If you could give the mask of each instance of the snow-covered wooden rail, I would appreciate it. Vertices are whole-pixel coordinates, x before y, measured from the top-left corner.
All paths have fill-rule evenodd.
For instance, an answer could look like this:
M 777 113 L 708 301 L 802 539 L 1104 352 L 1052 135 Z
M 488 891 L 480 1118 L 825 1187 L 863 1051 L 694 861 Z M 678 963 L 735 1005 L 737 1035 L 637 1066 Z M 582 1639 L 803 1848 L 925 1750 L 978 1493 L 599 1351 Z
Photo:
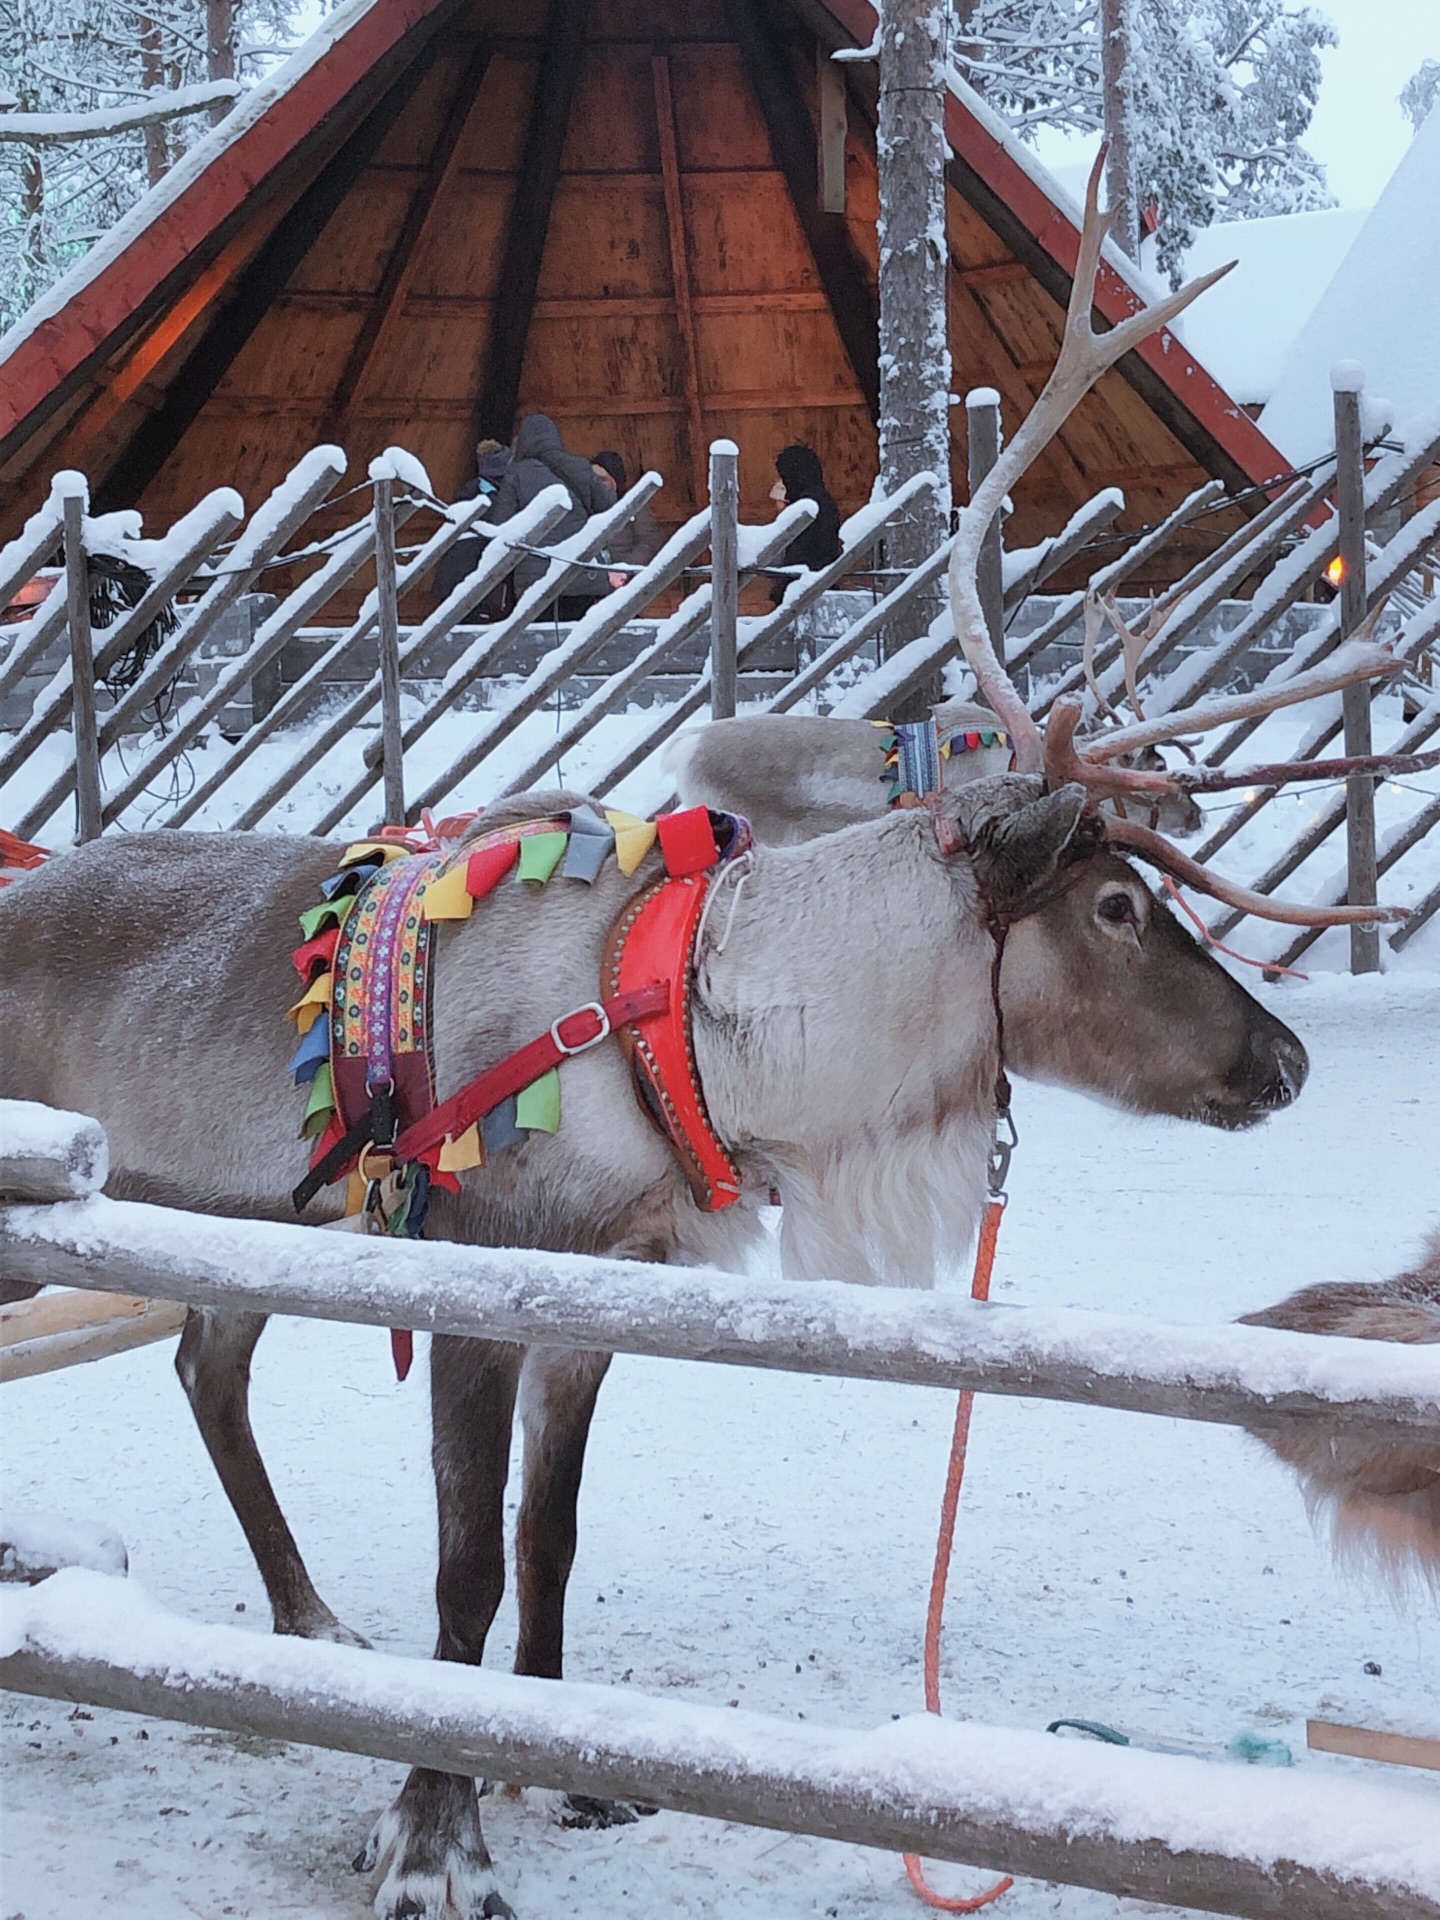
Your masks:
M 518 1249 L 376 1239 L 287 1224 L 229 1220 L 91 1195 L 55 1205 L 0 1205 L 0 1267 L 13 1280 L 150 1296 L 207 1308 L 272 1312 L 380 1326 L 1041 1398 L 1256 1428 L 1323 1420 L 1328 1430 L 1405 1436 L 1440 1428 L 1440 1358 L 1432 1348 L 1322 1337 L 1240 1325 L 1168 1326 L 1137 1317 L 973 1302 L 966 1296 L 844 1284 L 768 1281 L 713 1271 Z
M 938 1858 L 1255 1920 L 1440 1920 L 1440 1836 L 1433 1793 L 1306 1770 L 1265 1771 L 1058 1739 L 1043 1733 L 914 1715 L 873 1729 L 839 1729 L 640 1695 L 633 1690 L 528 1678 L 197 1624 L 167 1613 L 125 1582 L 71 1569 L 0 1599 L 0 1685 L 17 1691 L 489 1778 L 643 1802 L 693 1814 Z

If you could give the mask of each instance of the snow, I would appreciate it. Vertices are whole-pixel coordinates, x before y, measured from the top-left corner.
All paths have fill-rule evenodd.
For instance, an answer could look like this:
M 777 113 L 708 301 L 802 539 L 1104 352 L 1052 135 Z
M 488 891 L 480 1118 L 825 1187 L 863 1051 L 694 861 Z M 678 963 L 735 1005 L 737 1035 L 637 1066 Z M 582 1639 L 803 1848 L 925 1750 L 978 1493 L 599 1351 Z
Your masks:
M 140 128 L 166 118 L 194 113 L 239 98 L 245 91 L 237 81 L 218 80 L 175 89 L 155 89 L 146 93 L 143 103 L 86 112 L 54 113 L 15 112 L 0 117 L 0 140 L 68 141 L 111 136 Z
M 106 1576 L 124 1576 L 128 1568 L 128 1556 L 123 1541 L 112 1530 L 48 1514 L 20 1513 L 0 1512 L 0 1580 L 34 1583 L 65 1567 L 81 1567 Z M 0 1623 L 0 1650 L 12 1652 L 14 1642 L 5 1625 Z
M 1336 361 L 1352 357 L 1364 366 L 1369 392 L 1386 394 L 1400 420 L 1440 402 L 1440 248 L 1436 241 L 1436 206 L 1440 201 L 1440 114 L 1429 114 L 1285 359 L 1259 424 L 1271 441 L 1296 463 L 1310 460 L 1334 446 L 1329 370 Z
M 1396 1785 L 1309 1778 L 1054 1739 L 1043 1733 L 942 1721 L 922 1712 L 860 1731 L 795 1724 L 770 1716 L 570 1682 L 561 1693 L 546 1681 L 423 1663 L 193 1623 L 157 1607 L 140 1589 L 74 1569 L 37 1588 L 0 1596 L 0 1657 L 15 1652 L 137 1673 L 169 1697 L 221 1693 L 244 1698 L 243 1719 L 263 1725 L 267 1699 L 377 1724 L 393 1742 L 401 1727 L 475 1751 L 513 1752 L 522 1776 L 545 1769 L 537 1751 L 550 1746 L 589 1769 L 631 1764 L 707 1775 L 716 1788 L 755 1777 L 787 1797 L 849 1798 L 878 1813 L 902 1808 L 922 1822 L 949 1802 L 981 1829 L 1015 1824 L 1047 1837 L 1156 1843 L 1173 1852 L 1224 1853 L 1266 1868 L 1279 1859 L 1400 1891 L 1440 1895 L 1440 1835 L 1434 1795 Z
M 108 1146 L 103 1130 L 91 1117 L 0 1097 L 0 1161 L 9 1162 L 18 1174 L 0 1175 L 0 1190 L 20 1195 L 26 1161 L 44 1167 L 47 1186 L 53 1187 L 56 1176 L 63 1176 L 66 1190 L 77 1199 L 100 1190 L 109 1172 Z
M 1187 1816 L 1203 1822 L 1285 1778 L 1348 1834 L 1375 1787 L 1421 1804 L 1423 1847 L 1440 1831 L 1440 1778 L 1304 1751 L 1308 1714 L 1359 1725 L 1432 1719 L 1440 1702 L 1440 1618 L 1420 1596 L 1403 1610 L 1360 1573 L 1336 1569 L 1284 1469 L 1233 1430 L 1036 1401 L 984 1397 L 976 1406 L 941 1669 L 946 1715 L 1030 1734 L 1024 1764 L 1048 1721 L 1066 1714 L 1116 1723 L 1139 1741 L 1191 1742 L 1215 1758 L 1216 1793 Z M 955 1755 L 967 1731 L 916 1726 L 926 1594 L 954 1399 L 929 1389 L 621 1357 L 604 1389 L 590 1447 L 570 1608 L 570 1675 L 735 1719 L 747 1712 L 855 1730 L 860 1760 L 897 1759 L 869 1730 L 905 1714 L 893 1738 L 916 1768 L 935 1766 L 926 1735 Z M 1021 1135 L 993 1290 L 998 1302 L 1219 1324 L 1324 1275 L 1367 1278 L 1398 1270 L 1436 1219 L 1433 1100 L 1440 1063 L 1440 976 L 1417 969 L 1359 983 L 1337 974 L 1255 992 L 1303 1035 L 1313 1075 L 1296 1108 L 1251 1135 L 1134 1120 L 1033 1082 L 1016 1088 Z M 5 1699 L 5 1908 L 34 1920 L 209 1920 L 225 1911 L 298 1920 L 368 1920 L 368 1890 L 347 1864 L 403 1778 L 398 1764 L 13 1697 Z M 255 1357 L 255 1423 L 282 1501 L 322 1592 L 387 1654 L 428 1655 L 433 1636 L 434 1532 L 423 1365 L 398 1387 L 380 1331 L 281 1319 Z M 161 1347 L 6 1387 L 10 1503 L 100 1520 L 126 1537 L 136 1580 L 167 1610 L 264 1635 L 267 1615 L 258 1579 Z M 532 1794 L 484 1801 L 485 1827 L 507 1897 L 530 1919 L 820 1920 L 832 1906 L 857 1920 L 917 1913 L 898 1861 L 881 1853 L 664 1813 L 627 1829 L 567 1834 Z M 1131 1903 L 1023 1880 L 996 1908 L 1004 1920 L 1115 1920 Z M 1240 1728 L 1287 1741 L 1298 1763 L 1287 1776 L 1227 1769 L 1218 1756 Z M 1053 1741 L 1087 1763 L 1082 1799 L 1112 1808 L 1133 1767 Z M 978 1733 L 977 1791 L 1013 1782 L 1017 1748 Z M 507 1666 L 515 1629 L 510 1599 L 493 1632 L 487 1675 Z M 340 1649 L 276 1647 L 256 1639 L 257 1660 L 332 1658 Z M 992 1876 L 937 1866 L 942 1891 L 973 1893 Z
M 1251 405 L 1268 401 L 1289 351 L 1368 216 L 1367 209 L 1337 208 L 1250 220 L 1229 221 L 1201 230 L 1185 253 L 1183 272 L 1187 282 L 1233 260 L 1236 267 L 1173 323 L 1173 331 L 1238 404 Z M 1142 253 L 1147 262 L 1153 255 L 1154 241 L 1148 240 Z
M 390 446 L 385 449 L 370 462 L 367 476 L 373 481 L 389 478 L 428 498 L 434 498 L 434 492 L 427 470 L 419 459 L 402 447 Z

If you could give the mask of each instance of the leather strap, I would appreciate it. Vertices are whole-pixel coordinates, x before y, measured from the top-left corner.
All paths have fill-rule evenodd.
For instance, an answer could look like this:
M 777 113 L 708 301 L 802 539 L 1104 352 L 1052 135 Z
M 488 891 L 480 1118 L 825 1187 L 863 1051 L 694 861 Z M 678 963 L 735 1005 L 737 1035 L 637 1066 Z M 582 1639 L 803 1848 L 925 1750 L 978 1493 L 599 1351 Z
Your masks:
M 663 1013 L 672 998 L 670 980 L 652 978 L 646 985 L 615 993 L 602 1004 L 588 1003 L 557 1020 L 549 1030 L 467 1084 L 401 1133 L 392 1148 L 398 1161 L 414 1160 L 446 1137 L 457 1138 L 486 1113 L 573 1054 L 583 1052 L 637 1020 Z
M 699 1207 L 712 1212 L 734 1203 L 740 1196 L 741 1175 L 714 1130 L 708 1114 L 694 1056 L 690 986 L 695 942 L 712 879 L 707 872 L 664 877 L 629 901 L 607 936 L 601 979 L 608 991 L 621 991 L 657 974 L 674 984 L 666 1006 L 624 1028 L 618 1039 L 630 1058 L 642 1107 L 675 1153 Z

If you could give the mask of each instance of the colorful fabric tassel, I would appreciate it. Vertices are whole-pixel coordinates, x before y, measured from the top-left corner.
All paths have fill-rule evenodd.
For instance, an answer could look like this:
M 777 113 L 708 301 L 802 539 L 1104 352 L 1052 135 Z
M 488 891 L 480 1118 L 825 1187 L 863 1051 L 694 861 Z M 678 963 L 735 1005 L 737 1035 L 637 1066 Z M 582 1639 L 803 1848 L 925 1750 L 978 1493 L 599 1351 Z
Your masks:
M 485 898 L 519 860 L 520 842 L 518 838 L 510 838 L 486 847 L 478 848 L 469 855 L 466 865 L 466 886 L 473 899 Z
M 469 917 L 473 909 L 474 897 L 469 890 L 467 864 L 462 862 L 451 867 L 437 879 L 428 884 L 422 896 L 422 910 L 426 920 L 432 922 L 458 921 Z
M 315 938 L 327 922 L 333 924 L 337 933 L 348 906 L 348 898 L 336 902 L 324 901 L 308 909 L 298 916 L 300 925 L 308 941 Z
M 313 1080 L 320 1065 L 329 1061 L 329 1035 L 327 1023 L 316 1020 L 304 1035 L 287 1065 L 287 1070 L 293 1074 L 295 1085 L 304 1085 Z
M 623 875 L 628 876 L 634 873 L 651 849 L 657 836 L 656 825 L 621 810 L 605 809 L 605 820 L 615 833 L 617 862 Z
M 515 1125 L 518 1129 L 553 1134 L 558 1131 L 561 1117 L 561 1089 L 558 1069 L 552 1067 L 520 1092 L 516 1097 Z
M 479 1123 L 484 1153 L 487 1159 L 509 1147 L 519 1143 L 522 1137 L 516 1123 L 516 1096 L 510 1096 L 484 1116 Z
M 454 1139 L 448 1138 L 441 1145 L 438 1161 L 438 1170 L 443 1173 L 457 1173 L 485 1166 L 485 1154 L 478 1121 Z
M 543 886 L 547 882 L 564 856 L 569 838 L 568 832 L 563 830 L 529 835 L 519 841 L 519 880 Z

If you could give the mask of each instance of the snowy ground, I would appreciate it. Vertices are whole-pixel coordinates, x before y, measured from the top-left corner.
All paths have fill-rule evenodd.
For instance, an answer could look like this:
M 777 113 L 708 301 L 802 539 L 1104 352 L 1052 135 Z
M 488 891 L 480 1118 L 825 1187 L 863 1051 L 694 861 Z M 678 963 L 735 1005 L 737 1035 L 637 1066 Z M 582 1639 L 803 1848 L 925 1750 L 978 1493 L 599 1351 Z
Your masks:
M 1288 1740 L 1305 1768 L 1383 1771 L 1302 1752 L 1305 1715 L 1418 1724 L 1440 1715 L 1440 1623 L 1431 1598 L 1398 1606 L 1369 1580 L 1333 1569 L 1285 1472 L 1233 1431 L 1035 1402 L 985 1400 L 978 1405 L 947 1627 L 944 1688 L 949 1713 L 1030 1728 L 1062 1715 L 1103 1719 L 1147 1738 L 1222 1746 L 1241 1727 Z M 591 1451 L 571 1609 L 572 1675 L 836 1724 L 867 1725 L 918 1707 L 924 1602 L 953 1403 L 936 1392 L 620 1359 L 605 1390 Z M 1201 1321 L 1233 1316 L 1318 1276 L 1374 1277 L 1396 1268 L 1437 1217 L 1433 1096 L 1440 1065 L 1440 976 L 1417 970 L 1381 981 L 1262 989 L 1311 1047 L 1313 1077 L 1297 1108 L 1254 1135 L 1128 1121 L 1061 1092 L 1022 1088 L 1022 1142 L 996 1283 L 998 1296 Z M 231 1914 L 363 1920 L 367 1893 L 347 1863 L 401 1778 L 394 1765 L 6 1699 L 4 1915 L 47 1920 L 83 1913 L 165 1920 Z M 395 1386 L 383 1333 L 279 1321 L 256 1360 L 256 1426 L 318 1584 L 346 1619 L 388 1650 L 422 1654 L 432 1637 L 433 1533 L 423 1377 Z M 112 1523 L 130 1543 L 135 1577 L 176 1611 L 265 1631 L 267 1610 L 246 1550 L 191 1426 L 164 1348 L 9 1386 L 3 1402 L 10 1502 Z M 528 1796 L 487 1802 L 491 1848 L 523 1920 L 918 1913 L 897 1861 L 871 1852 L 667 1815 L 597 1835 L 562 1832 Z M 1095 1920 L 1137 1904 L 1025 1882 L 995 1910 L 1016 1920 Z M 937 1867 L 944 1888 L 973 1890 L 984 1876 Z M 514 1627 L 505 1611 L 491 1648 L 503 1666 Z

